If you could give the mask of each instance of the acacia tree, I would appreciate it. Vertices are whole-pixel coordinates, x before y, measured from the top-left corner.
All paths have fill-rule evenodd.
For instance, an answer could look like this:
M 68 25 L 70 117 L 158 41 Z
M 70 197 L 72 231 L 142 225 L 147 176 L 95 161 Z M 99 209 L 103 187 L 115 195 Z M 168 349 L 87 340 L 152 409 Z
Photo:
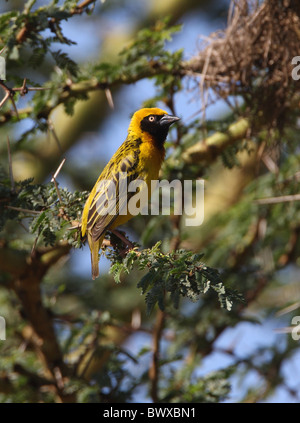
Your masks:
M 0 15 L 2 55 L 6 60 L 8 80 L 0 82 L 3 93 L 0 120 L 2 137 L 0 197 L 1 201 L 0 286 L 1 315 L 5 317 L 7 325 L 6 341 L 1 341 L 0 401 L 51 402 L 124 402 L 133 400 L 142 387 L 153 402 L 219 402 L 230 397 L 232 378 L 254 371 L 260 378 L 260 384 L 244 391 L 239 399 L 252 402 L 267 399 L 277 387 L 284 387 L 292 398 L 298 395 L 283 377 L 283 364 L 296 353 L 298 345 L 289 335 L 282 335 L 280 346 L 273 344 L 240 358 L 233 347 L 221 352 L 230 356 L 232 364 L 200 377 L 198 373 L 202 360 L 218 351 L 218 339 L 231 327 L 237 327 L 244 322 L 258 322 L 248 313 L 251 309 L 269 316 L 289 305 L 278 324 L 282 326 L 298 310 L 293 293 L 298 285 L 286 284 L 280 277 L 282 269 L 297 269 L 299 234 L 297 119 L 299 104 L 299 82 L 293 76 L 292 60 L 299 44 L 300 10 L 295 1 L 233 2 L 229 8 L 227 29 L 211 35 L 196 56 L 184 60 L 184 50 L 170 52 L 167 43 L 177 31 L 185 31 L 176 21 L 194 2 L 174 2 L 173 17 L 145 22 L 130 42 L 122 45 L 116 61 L 100 59 L 88 64 L 78 63 L 56 44 L 72 46 L 74 42 L 64 35 L 64 21 L 87 19 L 106 12 L 106 3 L 92 14 L 95 0 L 52 2 L 41 5 L 32 0 L 19 10 L 7 10 Z M 108 232 L 106 255 L 111 263 L 110 272 L 94 282 L 75 274 L 65 260 L 73 250 L 82 246 L 79 225 L 82 209 L 95 174 L 86 176 L 63 157 L 76 141 L 76 133 L 95 126 L 95 120 L 105 117 L 118 89 L 149 78 L 155 81 L 156 95 L 146 101 L 145 106 L 161 105 L 176 114 L 179 95 L 188 89 L 192 96 L 202 100 L 203 106 L 189 123 L 181 122 L 170 147 L 160 178 L 181 181 L 205 178 L 208 207 L 203 226 L 187 228 L 181 216 L 138 216 L 129 223 L 140 242 L 124 256 L 121 243 Z M 227 102 L 229 113 L 209 121 L 203 113 L 206 105 L 217 100 Z M 134 354 L 128 352 L 125 342 L 138 343 L 139 336 L 147 337 L 148 343 Z M 59 182 L 64 171 L 79 189 L 67 190 Z M 217 194 L 220 180 L 222 184 L 223 197 Z M 40 83 L 37 68 L 45 81 Z M 25 130 L 22 122 L 31 123 Z M 145 370 L 137 370 L 142 363 Z

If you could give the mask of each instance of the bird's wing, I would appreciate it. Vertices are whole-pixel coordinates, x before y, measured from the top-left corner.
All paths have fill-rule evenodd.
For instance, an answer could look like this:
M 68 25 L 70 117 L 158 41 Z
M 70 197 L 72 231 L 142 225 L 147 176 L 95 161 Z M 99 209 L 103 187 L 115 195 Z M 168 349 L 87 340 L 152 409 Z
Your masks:
M 112 226 L 118 216 L 127 214 L 127 204 L 129 200 L 136 192 L 128 192 L 128 186 L 132 181 L 145 180 L 145 176 L 142 172 L 137 172 L 138 162 L 139 158 L 136 152 L 128 154 L 117 162 L 115 160 L 115 167 L 108 164 L 107 171 L 104 170 L 103 175 L 97 182 L 94 196 L 89 209 L 87 223 L 87 229 L 91 231 L 93 241 L 96 241 L 100 238 L 102 234 Z

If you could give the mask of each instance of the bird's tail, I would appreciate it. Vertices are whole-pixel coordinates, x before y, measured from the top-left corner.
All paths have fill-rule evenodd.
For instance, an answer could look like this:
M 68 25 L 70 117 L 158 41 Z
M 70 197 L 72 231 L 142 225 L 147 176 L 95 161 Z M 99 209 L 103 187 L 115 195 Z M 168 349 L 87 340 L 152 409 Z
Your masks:
M 92 280 L 96 279 L 99 275 L 99 251 L 102 244 L 103 238 L 104 240 L 104 234 L 99 240 L 95 241 L 93 240 L 91 235 L 88 231 L 88 243 L 90 248 L 91 256 Z

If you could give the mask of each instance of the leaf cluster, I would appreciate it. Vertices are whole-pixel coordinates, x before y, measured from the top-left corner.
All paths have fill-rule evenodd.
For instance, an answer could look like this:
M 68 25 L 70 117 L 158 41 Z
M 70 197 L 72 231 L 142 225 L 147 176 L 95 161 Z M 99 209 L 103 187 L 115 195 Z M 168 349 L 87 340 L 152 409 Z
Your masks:
M 8 49 L 5 53 L 9 67 L 24 66 L 25 64 L 30 67 L 35 68 L 42 65 L 48 53 L 51 54 L 57 66 L 67 71 L 72 75 L 76 75 L 78 68 L 76 63 L 65 53 L 60 50 L 53 50 L 52 45 L 57 43 L 71 45 L 75 43 L 64 35 L 61 28 L 61 21 L 69 19 L 72 15 L 72 11 L 76 5 L 76 1 L 65 0 L 63 4 L 58 6 L 58 0 L 52 0 L 49 4 L 34 8 L 36 0 L 30 0 L 26 2 L 22 11 L 10 11 L 1 15 L 0 20 L 1 43 Z M 31 55 L 23 55 L 23 50 L 30 46 Z M 47 36 L 49 30 L 51 35 Z
M 180 250 L 164 254 L 159 248 L 161 243 L 159 241 L 154 247 L 140 251 L 135 249 L 131 250 L 123 260 L 113 258 L 113 263 L 110 270 L 114 277 L 116 282 L 120 282 L 120 277 L 122 272 L 129 274 L 135 264 L 139 270 L 147 270 L 147 272 L 136 285 L 142 290 L 142 293 L 146 295 L 145 299 L 148 313 L 151 313 L 156 303 L 162 311 L 165 309 L 166 301 L 166 294 L 170 294 L 170 300 L 175 308 L 179 307 L 180 296 L 186 298 L 194 302 L 199 300 L 200 295 L 204 294 L 211 290 L 217 294 L 221 307 L 230 310 L 234 300 L 241 300 L 241 296 L 234 291 L 226 288 L 222 279 L 218 271 L 205 265 L 201 260 L 204 254 L 194 254 L 192 251 Z
M 212 372 L 201 378 L 190 377 L 192 379 L 186 377 L 190 372 L 189 366 L 183 366 L 180 372 L 174 373 L 172 377 L 169 378 L 169 383 L 165 390 L 166 395 L 163 400 L 165 402 L 196 403 L 218 403 L 227 398 L 230 392 L 231 388 L 229 381 L 229 377 L 232 372 L 230 368 L 223 370 Z
M 32 179 L 24 180 L 17 183 L 13 192 L 10 187 L 10 182 L 7 176 L 0 183 L 1 210 L 0 229 L 3 229 L 7 221 L 12 220 L 20 222 L 24 220 L 28 222 L 30 232 L 35 235 L 42 238 L 45 245 L 53 245 L 60 240 L 66 240 L 75 247 L 81 245 L 77 229 L 72 229 L 72 221 L 79 222 L 83 206 L 87 196 L 87 192 L 71 192 L 64 188 L 62 189 L 52 183 L 44 184 L 34 184 Z
M 132 82 L 139 79 L 144 76 L 150 77 L 156 74 L 156 70 L 159 69 L 166 74 L 165 77 L 171 74 L 175 74 L 179 71 L 182 58 L 182 50 L 175 51 L 174 53 L 166 49 L 166 42 L 170 41 L 173 35 L 181 29 L 181 25 L 169 25 L 169 19 L 161 19 L 154 26 L 140 30 L 137 34 L 134 40 L 119 53 L 119 59 L 117 63 L 112 63 L 102 62 L 86 69 L 85 78 L 93 76 L 96 77 L 100 84 L 104 86 L 112 85 L 116 82 L 122 83 Z

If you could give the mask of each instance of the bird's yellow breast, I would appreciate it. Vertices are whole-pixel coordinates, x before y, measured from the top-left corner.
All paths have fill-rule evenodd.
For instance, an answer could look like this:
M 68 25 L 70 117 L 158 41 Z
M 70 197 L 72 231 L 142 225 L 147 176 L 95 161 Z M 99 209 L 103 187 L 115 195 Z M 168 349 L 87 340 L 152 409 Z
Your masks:
M 141 209 L 145 207 L 151 198 L 152 191 L 151 190 L 155 185 L 152 184 L 151 181 L 158 180 L 159 173 L 161 166 L 165 153 L 164 149 L 158 149 L 152 142 L 148 142 L 144 140 L 140 146 L 139 158 L 138 173 L 144 176 L 144 179 L 147 185 L 148 193 L 144 199 L 148 199 L 148 201 L 145 201 L 140 204 Z M 128 210 L 127 215 L 122 215 L 118 216 L 116 220 L 112 226 L 114 228 L 126 223 L 132 216 Z M 143 190 L 143 188 L 140 189 Z
M 165 155 L 165 149 L 159 149 L 151 140 L 150 142 L 144 141 L 140 146 L 140 154 L 139 161 L 141 170 L 145 172 L 148 185 L 149 181 L 158 179 L 159 172 Z

